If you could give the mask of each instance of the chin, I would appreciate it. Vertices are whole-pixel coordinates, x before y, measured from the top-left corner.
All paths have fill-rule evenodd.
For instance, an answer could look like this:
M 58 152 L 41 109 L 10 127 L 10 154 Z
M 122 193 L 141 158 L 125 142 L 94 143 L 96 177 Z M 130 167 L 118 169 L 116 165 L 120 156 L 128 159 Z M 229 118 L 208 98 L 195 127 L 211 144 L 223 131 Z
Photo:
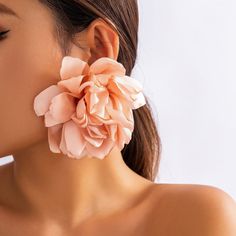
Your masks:
M 7 157 L 12 155 L 13 151 L 12 153 L 13 150 L 12 147 L 9 146 L 5 144 L 3 144 L 3 141 L 0 145 L 0 159 Z
M 4 151 L 0 149 L 0 159 L 5 158 L 6 158 L 12 155 L 12 154 L 8 152 L 4 152 Z

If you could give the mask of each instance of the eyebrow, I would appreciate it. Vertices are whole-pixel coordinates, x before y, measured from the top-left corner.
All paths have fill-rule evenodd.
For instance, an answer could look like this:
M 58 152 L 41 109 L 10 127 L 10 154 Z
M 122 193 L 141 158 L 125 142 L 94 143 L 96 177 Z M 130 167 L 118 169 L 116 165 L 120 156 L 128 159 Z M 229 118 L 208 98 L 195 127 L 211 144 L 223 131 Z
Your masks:
M 18 18 L 20 18 L 15 11 L 12 10 L 12 9 L 1 3 L 0 4 L 0 14 L 6 14 L 14 16 Z

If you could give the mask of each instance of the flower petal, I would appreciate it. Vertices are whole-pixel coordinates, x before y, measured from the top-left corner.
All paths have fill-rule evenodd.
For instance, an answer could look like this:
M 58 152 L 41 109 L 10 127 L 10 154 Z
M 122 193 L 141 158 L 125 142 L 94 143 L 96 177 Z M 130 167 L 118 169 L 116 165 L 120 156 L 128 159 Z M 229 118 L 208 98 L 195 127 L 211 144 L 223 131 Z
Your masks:
M 125 127 L 122 127 L 124 137 L 124 141 L 127 145 L 131 139 L 133 130 L 129 129 Z
M 83 135 L 85 140 L 92 145 L 96 147 L 100 147 L 102 144 L 104 140 L 103 138 L 95 138 L 90 136 L 90 134 L 87 129 L 84 129 L 83 131 Z
M 49 108 L 51 101 L 52 98 L 61 93 L 61 90 L 56 85 L 52 85 L 44 90 L 35 97 L 34 102 L 34 109 L 37 115 L 40 116 L 44 115 L 49 109 Z
M 46 127 L 48 127 L 62 123 L 63 123 L 71 119 L 71 116 L 75 113 L 76 109 L 74 99 L 75 98 L 71 96 L 66 93 L 61 93 L 53 98 L 50 105 L 49 110 L 45 115 L 45 121 Z
M 60 149 L 63 154 L 68 155 L 68 152 L 66 144 L 65 135 L 65 124 L 63 124 L 62 128 L 61 141 L 59 147 Z
M 90 65 L 90 73 L 97 74 L 108 74 L 124 76 L 126 72 L 126 70 L 122 64 L 117 61 L 112 59 L 113 58 L 106 57 L 102 57 L 98 59 L 94 62 L 94 63 Z
M 85 127 L 83 128 L 87 127 L 88 123 L 88 119 L 87 115 L 86 108 L 84 100 L 84 98 L 82 98 L 78 103 L 76 109 L 76 116 L 73 116 L 72 119 L 81 127 Z
M 88 114 L 88 118 L 90 126 L 91 125 L 100 126 L 104 124 L 103 122 L 100 122 L 102 121 L 96 118 L 98 117 Z
M 62 79 L 62 80 L 69 79 L 69 78 L 84 74 L 88 69 L 88 64 L 84 61 L 79 58 L 77 58 L 69 56 L 65 56 L 62 61 L 62 63 L 60 71 L 60 75 Z
M 122 112 L 114 109 L 110 106 L 106 106 L 106 109 L 108 113 L 109 113 L 113 120 L 114 120 L 123 126 L 127 127 L 128 128 L 132 129 L 134 125 L 134 123 L 128 120 Z
M 96 77 L 96 81 L 98 81 L 100 85 L 105 86 L 105 88 L 113 77 L 109 74 L 96 74 L 95 77 Z
M 124 148 L 124 144 L 128 144 L 130 141 L 132 136 L 133 128 L 131 129 L 126 128 L 121 126 L 122 125 L 118 125 L 117 136 L 117 142 L 116 140 L 118 148 L 121 150 Z
M 81 158 L 80 155 L 85 147 L 86 143 L 83 136 L 82 135 L 82 131 L 73 121 L 69 121 L 65 123 L 65 139 L 67 148 L 69 153 L 76 158 Z
M 88 134 L 89 132 L 90 137 L 95 138 L 105 138 L 107 137 L 107 133 L 103 127 L 99 127 L 91 125 L 90 124 L 87 128 Z
M 61 139 L 62 129 L 62 124 L 58 124 L 60 125 L 53 126 L 48 128 L 48 135 L 49 147 L 51 151 L 55 153 L 59 153 L 61 152 L 59 147 Z
M 109 133 L 109 137 L 114 141 L 116 141 L 117 128 L 117 124 L 113 124 L 106 126 L 106 127 Z
M 116 144 L 109 138 L 106 139 L 105 138 L 102 144 L 99 148 L 95 147 L 89 143 L 86 143 L 86 147 L 88 152 L 90 155 L 99 159 L 104 159 L 110 152 L 114 146 Z
M 126 100 L 127 104 L 130 104 L 130 107 L 133 101 L 131 97 L 131 93 L 124 87 L 122 86 L 114 80 L 115 81 L 111 81 L 107 87 L 108 89 L 110 94 L 114 94 L 121 99 L 124 98 Z
M 59 81 L 57 84 L 59 87 L 67 89 L 68 91 L 77 95 L 79 95 L 79 92 L 80 86 L 84 76 L 83 75 L 81 76 L 73 77 L 68 79 Z
M 95 93 L 91 93 L 90 98 L 91 99 L 86 100 L 87 104 L 88 104 L 88 108 L 90 112 L 90 114 L 96 114 L 96 115 L 106 119 L 105 114 L 106 116 L 105 111 L 106 113 L 105 109 L 107 102 L 108 104 L 109 97 L 109 93 L 106 88 L 102 89 L 99 92 Z M 85 96 L 85 100 L 87 97 L 89 96 Z
M 131 97 L 135 100 L 134 101 L 132 105 L 132 109 L 136 109 L 146 104 L 146 101 L 144 96 L 142 92 L 138 93 L 135 97 L 135 95 Z
M 79 118 L 75 117 L 77 116 L 72 116 L 72 118 L 71 118 L 78 126 L 82 128 L 86 128 L 88 124 L 88 118 L 86 114 L 83 114 L 83 116 Z
M 89 87 L 94 86 L 94 82 L 92 81 L 88 81 L 86 82 L 85 82 L 81 85 L 79 89 L 79 93 L 83 92 L 81 91 L 83 90 L 87 87 Z

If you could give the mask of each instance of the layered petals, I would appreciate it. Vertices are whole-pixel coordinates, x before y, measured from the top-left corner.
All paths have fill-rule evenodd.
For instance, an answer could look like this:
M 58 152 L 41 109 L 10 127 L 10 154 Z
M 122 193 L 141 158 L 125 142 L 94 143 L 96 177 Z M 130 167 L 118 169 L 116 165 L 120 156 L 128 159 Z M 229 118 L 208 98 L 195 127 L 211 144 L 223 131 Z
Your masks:
M 80 76 L 82 75 L 79 76 L 70 78 L 66 80 L 62 80 L 58 82 L 57 86 L 65 89 L 69 92 L 73 93 L 75 95 L 79 96 L 80 92 L 79 93 L 80 86 L 84 76 Z
M 122 64 L 110 58 L 106 57 L 102 57 L 95 61 L 90 67 L 90 73 L 97 74 L 104 74 L 117 75 L 124 76 L 126 71 Z
M 62 61 L 62 65 L 60 71 L 60 75 L 62 80 L 65 80 L 75 76 L 81 75 L 88 70 L 88 66 L 86 62 L 82 61 L 80 58 L 76 58 L 68 56 L 65 56 Z
M 49 110 L 45 115 L 45 123 L 46 127 L 48 127 L 56 125 L 61 123 L 65 123 L 66 121 L 70 120 L 76 109 L 75 104 L 75 98 L 66 93 L 61 93 L 53 98 L 51 101 L 51 106 L 50 104 Z
M 72 121 L 69 121 L 65 123 L 65 130 L 64 135 L 66 146 L 68 151 L 71 156 L 80 156 L 86 144 L 86 142 L 82 135 L 81 130 L 82 129 L 78 126 Z
M 48 110 L 51 102 L 51 99 L 55 96 L 61 93 L 61 90 L 56 85 L 52 85 L 44 90 L 36 97 L 35 96 L 34 103 L 34 109 L 37 115 L 37 116 L 41 116 L 45 114 Z
M 49 147 L 51 151 L 55 153 L 59 153 L 61 152 L 59 147 L 61 138 L 62 129 L 63 125 L 61 124 L 59 124 L 48 128 L 48 135 Z
M 86 62 L 74 57 L 67 56 L 63 58 L 60 72 L 61 80 L 55 85 L 53 85 L 41 92 L 34 100 L 34 108 L 36 115 L 40 116 L 44 115 L 45 127 L 48 127 L 48 138 L 50 150 L 55 153 L 62 153 L 71 158 L 78 159 L 85 157 L 95 157 L 99 159 L 104 159 L 116 145 L 121 151 L 125 144 L 129 143 L 132 137 L 134 126 L 133 110 L 145 105 L 146 101 L 142 91 L 142 86 L 137 80 L 125 75 L 126 70 L 122 64 L 108 57 L 103 57 L 97 60 L 89 66 Z

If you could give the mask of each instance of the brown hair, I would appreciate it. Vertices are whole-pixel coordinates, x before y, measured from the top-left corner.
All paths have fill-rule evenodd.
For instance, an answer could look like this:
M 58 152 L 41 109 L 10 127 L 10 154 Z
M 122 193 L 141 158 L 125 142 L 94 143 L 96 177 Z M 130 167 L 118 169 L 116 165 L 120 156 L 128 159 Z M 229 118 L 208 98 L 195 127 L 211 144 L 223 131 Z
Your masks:
M 106 21 L 119 35 L 120 44 L 119 53 L 117 61 L 123 64 L 126 69 L 126 74 L 130 76 L 136 60 L 137 55 L 138 33 L 139 18 L 138 11 L 138 5 L 136 0 L 38 0 L 47 6 L 52 12 L 56 20 L 56 30 L 57 38 L 63 50 L 65 55 L 68 53 L 67 42 L 72 39 L 74 34 L 83 31 L 94 20 L 99 17 Z M 121 152 L 126 165 L 138 174 L 152 181 L 155 181 L 159 168 L 161 149 L 161 143 L 148 99 L 145 94 L 146 101 L 145 105 L 133 111 L 134 119 L 134 130 L 130 142 L 124 146 Z M 109 20 L 117 27 L 115 29 Z

